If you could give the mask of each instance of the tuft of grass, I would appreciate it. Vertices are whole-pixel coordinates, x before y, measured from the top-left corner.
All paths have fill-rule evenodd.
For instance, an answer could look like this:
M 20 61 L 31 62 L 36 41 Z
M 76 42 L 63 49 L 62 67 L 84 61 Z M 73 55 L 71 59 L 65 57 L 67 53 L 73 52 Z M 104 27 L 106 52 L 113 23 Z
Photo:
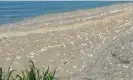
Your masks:
M 50 73 L 49 68 L 49 66 L 46 71 L 42 71 L 42 75 L 40 71 L 40 70 L 36 68 L 33 61 L 29 59 L 29 64 L 28 69 L 22 70 L 21 71 L 22 74 L 13 75 L 13 72 L 15 72 L 15 70 L 10 70 L 10 66 L 8 69 L 8 71 L 5 75 L 4 73 L 0 74 L 1 77 L 0 80 L 56 80 L 55 77 L 56 70 L 55 69 L 53 73 Z

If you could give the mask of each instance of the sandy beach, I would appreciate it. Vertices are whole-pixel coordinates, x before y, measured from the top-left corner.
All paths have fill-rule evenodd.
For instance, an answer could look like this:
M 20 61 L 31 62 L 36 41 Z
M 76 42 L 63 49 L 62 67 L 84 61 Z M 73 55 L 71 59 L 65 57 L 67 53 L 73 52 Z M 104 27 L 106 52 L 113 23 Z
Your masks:
M 118 4 L 99 8 L 82 10 L 75 11 L 62 13 L 50 14 L 45 15 L 29 19 L 15 23 L 11 24 L 1 25 L 0 28 L 0 67 L 6 70 L 10 64 L 12 59 L 15 58 L 10 68 L 20 70 L 25 68 L 25 63 L 26 65 L 28 61 L 27 57 L 28 58 L 32 59 L 39 68 L 45 68 L 49 65 L 50 69 L 54 69 L 57 68 L 57 72 L 56 76 L 61 80 L 66 80 L 70 78 L 69 80 L 132 80 L 133 74 L 133 64 L 132 66 L 133 59 L 132 46 L 133 22 L 133 3 L 127 3 L 123 4 Z

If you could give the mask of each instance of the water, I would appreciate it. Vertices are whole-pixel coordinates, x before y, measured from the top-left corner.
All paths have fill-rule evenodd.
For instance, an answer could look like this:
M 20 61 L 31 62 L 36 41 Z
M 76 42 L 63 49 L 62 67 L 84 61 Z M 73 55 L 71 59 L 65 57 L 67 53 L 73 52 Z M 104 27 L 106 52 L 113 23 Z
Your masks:
M 5 24 L 14 22 L 22 20 L 26 18 L 29 18 L 42 15 L 50 13 L 64 12 L 77 10 L 81 9 L 85 9 L 99 7 L 105 6 L 118 3 L 120 2 L 111 1 L 113 2 L 109 1 L 107 2 L 105 1 L 101 2 L 99 1 L 95 1 L 97 2 L 91 1 L 92 2 L 88 1 L 89 2 L 85 1 L 79 1 L 81 2 L 73 1 L 70 2 L 69 0 L 68 2 L 64 1 L 45 1 L 41 2 L 37 1 L 36 2 L 20 1 L 22 2 L 18 1 L 0 1 L 0 24 Z

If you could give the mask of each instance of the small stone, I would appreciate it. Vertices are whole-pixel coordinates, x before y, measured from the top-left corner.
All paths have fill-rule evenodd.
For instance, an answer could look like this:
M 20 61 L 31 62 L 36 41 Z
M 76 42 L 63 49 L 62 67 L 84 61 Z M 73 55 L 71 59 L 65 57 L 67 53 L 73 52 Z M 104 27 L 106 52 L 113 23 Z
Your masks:
M 68 64 L 68 61 L 66 61 L 65 60 L 64 65 Z
M 116 54 L 112 54 L 112 57 L 116 57 Z
M 123 64 L 130 64 L 131 62 L 127 60 L 121 61 Z

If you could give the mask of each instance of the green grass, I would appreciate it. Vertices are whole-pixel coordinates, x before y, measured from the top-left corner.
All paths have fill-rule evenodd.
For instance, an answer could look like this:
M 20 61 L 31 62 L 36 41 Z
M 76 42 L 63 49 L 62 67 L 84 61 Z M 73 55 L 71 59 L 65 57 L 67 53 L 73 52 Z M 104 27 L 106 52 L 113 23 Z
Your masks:
M 49 67 L 44 71 L 40 71 L 40 70 L 36 68 L 32 60 L 29 60 L 29 62 L 28 69 L 23 70 L 22 69 L 21 74 L 17 74 L 13 75 L 13 72 L 14 74 L 15 70 L 10 70 L 10 67 L 9 67 L 7 72 L 5 73 L 0 74 L 0 76 L 2 76 L 0 79 L 1 80 L 57 80 L 55 79 L 55 75 L 56 71 L 55 70 L 52 74 L 51 72 L 50 74 Z

